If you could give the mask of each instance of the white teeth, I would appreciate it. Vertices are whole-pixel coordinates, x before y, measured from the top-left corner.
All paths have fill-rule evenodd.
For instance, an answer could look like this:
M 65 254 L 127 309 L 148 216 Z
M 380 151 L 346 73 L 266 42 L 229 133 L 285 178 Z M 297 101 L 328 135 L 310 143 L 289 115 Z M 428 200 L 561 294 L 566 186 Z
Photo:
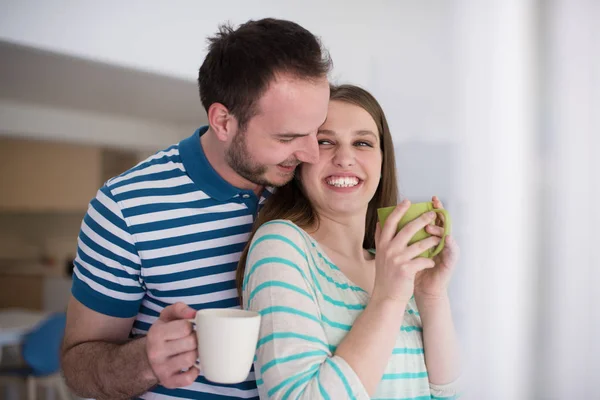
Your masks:
M 358 185 L 359 181 L 359 179 L 355 177 L 329 177 L 326 181 L 329 185 L 337 187 L 352 187 Z

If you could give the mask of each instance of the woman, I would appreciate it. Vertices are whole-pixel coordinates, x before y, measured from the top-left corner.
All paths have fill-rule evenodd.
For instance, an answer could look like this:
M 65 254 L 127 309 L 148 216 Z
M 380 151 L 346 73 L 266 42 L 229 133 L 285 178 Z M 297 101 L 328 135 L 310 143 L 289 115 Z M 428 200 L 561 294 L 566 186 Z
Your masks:
M 437 216 L 427 214 L 409 224 L 396 234 L 395 227 L 410 204 L 405 200 L 397 206 L 382 229 L 377 224 L 376 208 L 397 204 L 397 189 L 392 140 L 384 114 L 376 100 L 367 92 L 355 86 L 332 87 L 327 120 L 318 132 L 320 155 L 319 163 L 302 165 L 293 181 L 275 192 L 263 207 L 256 224 L 258 228 L 240 260 L 237 277 L 244 308 L 261 312 L 262 318 L 255 370 L 261 398 L 332 399 L 354 398 L 407 399 L 454 398 L 459 374 L 457 342 L 448 299 L 447 287 L 458 256 L 458 248 L 451 236 L 447 237 L 445 248 L 435 260 L 418 257 L 424 250 L 439 244 L 442 228 L 433 224 Z M 408 247 L 407 241 L 424 226 L 432 236 Z M 438 198 L 433 197 L 434 206 L 443 207 Z

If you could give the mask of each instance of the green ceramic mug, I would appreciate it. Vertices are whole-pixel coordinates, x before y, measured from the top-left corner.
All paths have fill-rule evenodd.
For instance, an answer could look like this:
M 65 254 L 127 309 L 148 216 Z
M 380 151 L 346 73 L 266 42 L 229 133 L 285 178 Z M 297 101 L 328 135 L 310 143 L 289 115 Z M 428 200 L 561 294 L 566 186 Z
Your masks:
M 401 230 L 405 225 L 421 216 L 421 215 L 430 211 L 434 211 L 440 213 L 444 216 L 444 232 L 441 240 L 437 247 L 428 249 L 420 255 L 421 257 L 432 258 L 441 252 L 444 248 L 446 236 L 450 233 L 451 225 L 451 220 L 448 212 L 444 209 L 435 209 L 432 202 L 423 202 L 421 203 L 416 203 L 411 205 L 405 214 L 401 219 L 398 225 L 397 231 Z M 386 220 L 396 206 L 377 209 L 378 217 L 381 227 L 383 227 Z M 409 245 L 431 236 L 425 229 L 420 229 L 409 242 Z

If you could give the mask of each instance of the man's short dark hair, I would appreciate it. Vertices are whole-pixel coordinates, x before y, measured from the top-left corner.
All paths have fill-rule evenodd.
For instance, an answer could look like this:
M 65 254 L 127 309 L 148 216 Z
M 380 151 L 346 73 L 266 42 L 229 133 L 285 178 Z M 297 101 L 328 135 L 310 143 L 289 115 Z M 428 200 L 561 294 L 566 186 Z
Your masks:
M 320 40 L 307 30 L 299 25 L 290 21 L 268 18 L 255 21 L 251 20 L 234 29 L 228 24 L 221 25 L 217 34 L 209 39 L 209 51 L 199 71 L 198 83 L 201 101 L 207 112 L 212 103 L 221 103 L 237 118 L 240 128 L 244 129 L 249 119 L 257 113 L 256 103 L 266 90 L 277 73 L 286 73 L 301 79 L 317 79 L 326 76 L 332 65 L 328 52 L 322 48 Z

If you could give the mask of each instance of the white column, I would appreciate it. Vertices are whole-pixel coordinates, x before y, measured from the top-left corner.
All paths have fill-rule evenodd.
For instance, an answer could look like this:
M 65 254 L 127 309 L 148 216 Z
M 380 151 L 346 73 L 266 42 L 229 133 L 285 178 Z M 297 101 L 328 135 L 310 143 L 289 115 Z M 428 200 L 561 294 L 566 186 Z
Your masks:
M 599 394 L 598 383 L 600 368 L 600 214 L 598 207 L 600 188 L 600 2 L 593 0 L 557 0 L 546 3 L 545 28 L 546 99 L 544 110 L 544 138 L 545 204 L 544 257 L 539 280 L 544 288 L 540 313 L 541 324 L 538 335 L 540 341 L 539 364 L 540 376 L 538 382 L 540 398 L 574 399 L 597 398 Z
M 458 0 L 456 4 L 456 72 L 457 130 L 462 140 L 460 186 L 458 192 L 465 226 L 456 228 L 464 232 L 463 255 L 459 273 L 462 308 L 466 314 L 466 335 L 461 336 L 467 363 L 465 398 L 490 400 L 533 399 L 531 388 L 532 364 L 532 338 L 534 325 L 536 260 L 538 243 L 536 239 L 537 168 L 535 112 L 536 23 L 534 0 Z

